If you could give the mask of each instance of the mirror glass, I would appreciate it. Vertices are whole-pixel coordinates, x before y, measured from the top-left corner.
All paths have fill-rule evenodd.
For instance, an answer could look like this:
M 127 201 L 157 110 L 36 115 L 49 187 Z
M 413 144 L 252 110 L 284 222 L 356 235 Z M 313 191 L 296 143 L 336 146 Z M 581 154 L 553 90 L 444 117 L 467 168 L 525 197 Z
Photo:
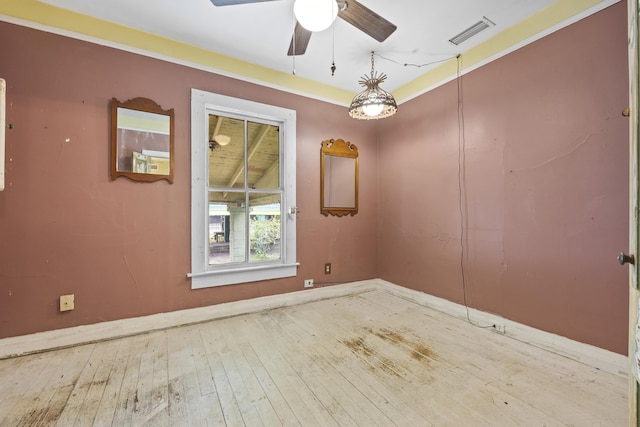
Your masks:
M 339 216 L 354 215 L 358 212 L 358 150 L 356 146 L 341 139 L 335 140 L 331 139 L 322 142 L 321 157 L 321 213 L 326 216 L 331 215 Z
M 113 98 L 112 103 L 112 154 L 111 175 L 113 180 L 122 175 L 136 181 L 156 181 L 164 178 L 173 183 L 173 110 L 164 110 L 152 100 L 144 98 L 136 98 L 122 103 Z
M 325 205 L 331 207 L 338 207 L 355 208 L 355 187 L 344 183 L 355 182 L 355 163 L 356 159 L 329 155 L 325 155 L 324 190 L 324 197 Z

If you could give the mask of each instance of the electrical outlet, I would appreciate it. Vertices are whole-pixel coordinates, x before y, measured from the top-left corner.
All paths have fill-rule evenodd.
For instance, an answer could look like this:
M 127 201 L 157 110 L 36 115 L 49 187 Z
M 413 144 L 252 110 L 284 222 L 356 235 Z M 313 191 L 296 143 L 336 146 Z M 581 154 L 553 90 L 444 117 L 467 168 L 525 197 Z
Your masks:
M 326 274 L 331 274 L 331 263 L 325 263 L 325 267 L 324 272 Z
M 59 302 L 60 306 L 60 312 L 74 310 L 74 294 L 67 294 L 69 295 L 64 295 L 60 296 Z
M 314 281 L 313 279 L 306 279 L 304 282 L 304 286 L 305 288 L 309 288 L 313 287 Z
M 506 333 L 505 325 L 496 323 L 496 324 L 493 325 L 494 332 L 495 330 L 497 333 L 504 334 Z

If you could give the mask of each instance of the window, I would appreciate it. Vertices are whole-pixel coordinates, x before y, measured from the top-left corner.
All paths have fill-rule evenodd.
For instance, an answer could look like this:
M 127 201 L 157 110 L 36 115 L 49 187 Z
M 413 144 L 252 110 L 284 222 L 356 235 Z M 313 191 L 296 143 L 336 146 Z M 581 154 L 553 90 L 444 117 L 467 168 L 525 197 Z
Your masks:
M 188 275 L 192 280 L 192 289 L 285 277 L 296 276 L 295 193 L 295 111 L 192 89 L 191 155 L 192 161 L 192 271 Z

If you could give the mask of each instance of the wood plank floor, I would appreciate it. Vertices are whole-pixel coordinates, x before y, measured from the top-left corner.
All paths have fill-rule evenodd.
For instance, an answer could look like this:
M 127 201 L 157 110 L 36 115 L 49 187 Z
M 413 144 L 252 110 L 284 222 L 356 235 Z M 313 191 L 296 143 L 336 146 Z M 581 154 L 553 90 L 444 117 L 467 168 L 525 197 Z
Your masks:
M 380 291 L 372 291 L 351 296 L 331 299 L 92 344 L 0 361 L 0 426 L 60 425 L 64 426 L 426 426 L 627 426 L 627 379 L 598 370 Z

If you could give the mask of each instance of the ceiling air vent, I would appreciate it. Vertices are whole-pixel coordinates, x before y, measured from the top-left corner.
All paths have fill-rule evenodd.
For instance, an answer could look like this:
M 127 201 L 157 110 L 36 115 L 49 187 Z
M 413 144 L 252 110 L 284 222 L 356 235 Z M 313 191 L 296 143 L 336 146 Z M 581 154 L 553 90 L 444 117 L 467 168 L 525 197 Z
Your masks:
M 479 33 L 484 30 L 496 24 L 484 16 L 482 20 L 476 23 L 470 27 L 460 33 L 449 40 L 453 45 L 458 45 Z

